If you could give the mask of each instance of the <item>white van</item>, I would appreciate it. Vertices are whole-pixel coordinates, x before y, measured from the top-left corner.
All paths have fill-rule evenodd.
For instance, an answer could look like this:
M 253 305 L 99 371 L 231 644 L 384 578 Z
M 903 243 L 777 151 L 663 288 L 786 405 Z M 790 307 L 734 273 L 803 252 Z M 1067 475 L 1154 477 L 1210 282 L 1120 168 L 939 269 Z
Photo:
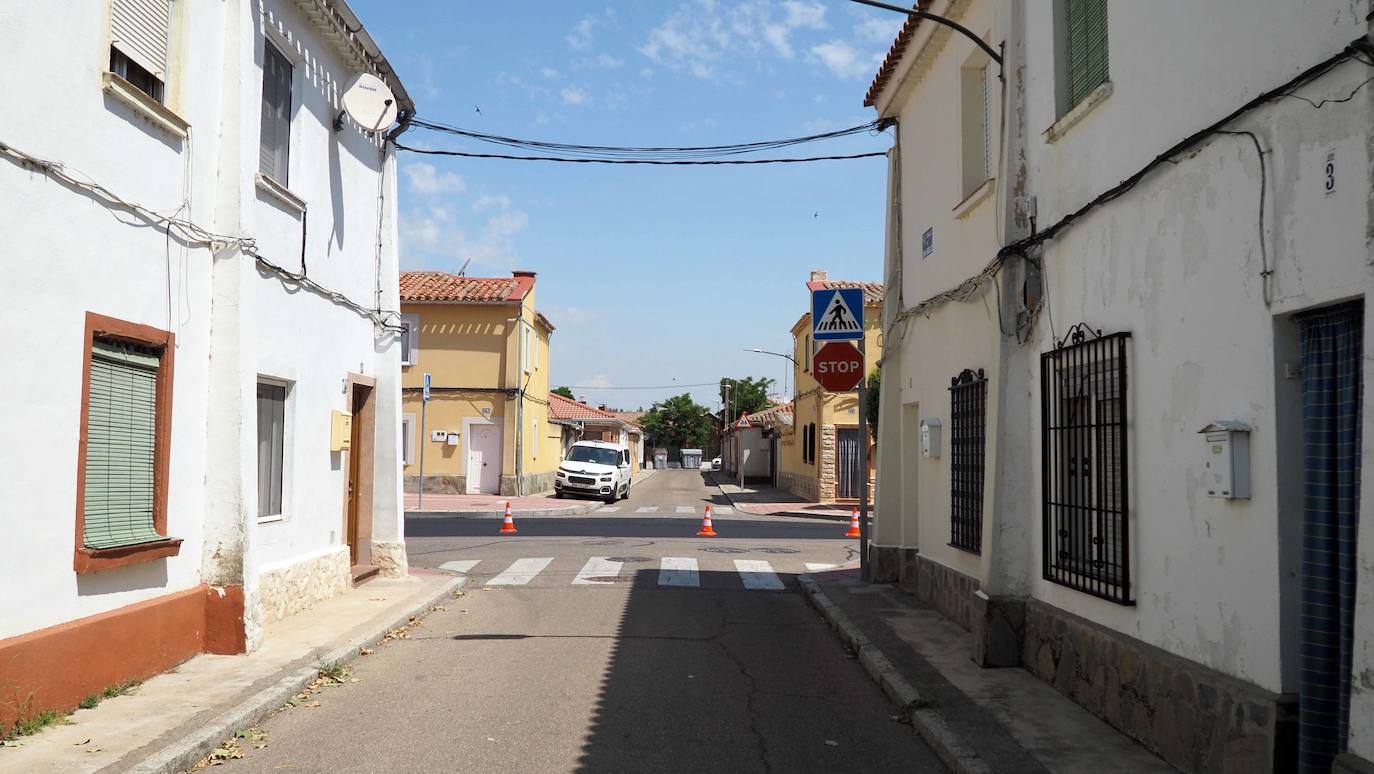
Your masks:
M 628 447 L 622 444 L 599 441 L 579 441 L 572 445 L 557 471 L 555 481 L 555 496 L 560 499 L 569 494 L 591 495 L 602 498 L 609 504 L 622 497 L 628 497 L 632 480 L 631 465 Z

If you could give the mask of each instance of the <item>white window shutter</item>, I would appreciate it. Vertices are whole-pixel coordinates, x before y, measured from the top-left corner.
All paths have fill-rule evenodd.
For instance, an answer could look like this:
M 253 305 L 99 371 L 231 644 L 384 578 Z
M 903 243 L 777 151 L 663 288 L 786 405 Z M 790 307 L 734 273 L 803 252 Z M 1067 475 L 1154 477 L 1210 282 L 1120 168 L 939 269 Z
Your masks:
M 111 0 L 111 27 L 112 45 L 130 59 L 160 79 L 166 80 L 171 14 L 171 0 Z

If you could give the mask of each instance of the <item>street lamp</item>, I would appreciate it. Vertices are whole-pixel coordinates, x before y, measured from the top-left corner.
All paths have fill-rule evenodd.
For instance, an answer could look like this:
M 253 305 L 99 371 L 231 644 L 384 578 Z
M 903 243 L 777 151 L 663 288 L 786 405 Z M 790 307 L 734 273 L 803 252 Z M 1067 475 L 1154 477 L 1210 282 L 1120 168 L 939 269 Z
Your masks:
M 784 358 L 790 361 L 799 368 L 801 368 L 800 364 L 792 357 L 786 354 L 763 350 L 759 348 L 747 348 L 742 351 L 769 355 Z M 788 388 L 785 376 L 784 393 L 782 394 L 787 394 L 787 390 Z
M 876 0 L 850 0 L 853 2 L 924 19 L 946 26 L 958 32 L 975 43 L 994 61 L 999 65 L 999 79 L 1004 80 L 1003 54 L 992 47 L 967 28 L 950 19 L 915 8 L 898 6 Z M 1005 43 L 999 45 L 1004 51 Z

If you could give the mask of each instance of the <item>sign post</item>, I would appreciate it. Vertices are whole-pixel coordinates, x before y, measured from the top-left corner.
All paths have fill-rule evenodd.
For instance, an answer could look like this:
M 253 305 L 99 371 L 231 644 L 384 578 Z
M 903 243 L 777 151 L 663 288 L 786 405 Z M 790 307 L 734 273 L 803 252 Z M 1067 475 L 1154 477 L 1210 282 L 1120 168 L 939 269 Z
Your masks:
M 866 389 L 865 381 L 864 292 L 862 288 L 829 288 L 812 291 L 812 339 L 824 343 L 813 357 L 813 374 L 822 387 L 831 392 L 856 391 L 860 431 L 860 531 L 859 546 L 861 579 L 869 580 L 868 523 L 869 512 L 868 499 L 869 436 L 865 411 Z
M 427 444 L 426 415 L 427 404 L 430 399 L 431 377 L 430 373 L 424 373 L 423 378 L 421 423 L 421 430 L 418 437 L 420 447 L 419 456 L 419 485 L 417 510 L 423 510 L 424 470 L 424 455 Z

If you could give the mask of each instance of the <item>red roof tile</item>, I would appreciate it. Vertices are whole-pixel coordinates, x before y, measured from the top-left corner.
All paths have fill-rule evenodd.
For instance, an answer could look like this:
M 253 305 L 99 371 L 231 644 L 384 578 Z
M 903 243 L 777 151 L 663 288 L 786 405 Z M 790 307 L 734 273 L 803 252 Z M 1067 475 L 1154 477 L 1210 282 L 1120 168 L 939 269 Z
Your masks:
M 551 392 L 549 396 L 548 414 L 551 418 L 570 421 L 609 421 L 615 423 L 620 421 L 616 416 L 588 405 Z
M 884 285 L 879 283 L 838 280 L 820 280 L 807 282 L 808 289 L 812 291 L 830 289 L 862 288 L 864 292 L 864 299 L 865 305 L 882 304 L 885 292 Z
M 865 96 L 864 107 L 874 106 L 877 98 L 893 74 L 921 22 L 920 17 L 908 15 L 907 18 L 880 66 Z M 913 9 L 928 10 L 929 0 L 921 0 L 913 4 Z
M 520 301 L 533 287 L 535 280 L 533 276 L 522 276 L 502 278 L 484 278 L 466 277 L 438 271 L 413 271 L 400 273 L 400 301 L 407 303 L 425 302 L 436 303 L 503 303 Z

